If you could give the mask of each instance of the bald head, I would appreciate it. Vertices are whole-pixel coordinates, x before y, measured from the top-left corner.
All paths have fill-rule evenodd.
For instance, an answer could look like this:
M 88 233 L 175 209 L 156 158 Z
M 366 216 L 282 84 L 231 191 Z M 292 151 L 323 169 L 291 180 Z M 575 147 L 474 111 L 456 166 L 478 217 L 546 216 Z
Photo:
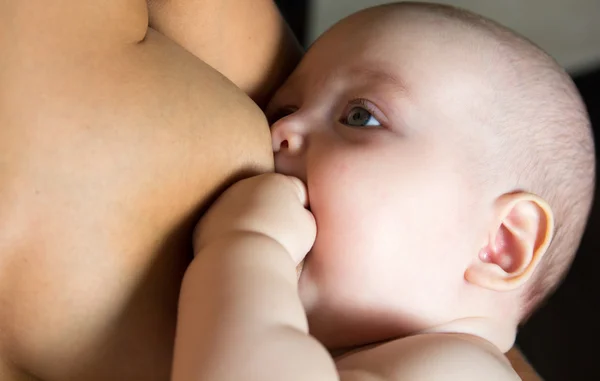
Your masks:
M 480 161 L 482 182 L 486 184 L 501 182 L 506 185 L 506 191 L 526 191 L 544 198 L 552 208 L 556 223 L 553 242 L 524 292 L 522 318 L 527 317 L 560 283 L 570 266 L 581 240 L 590 211 L 595 183 L 595 154 L 590 122 L 584 105 L 576 88 L 568 74 L 545 52 L 527 39 L 492 21 L 464 10 L 442 5 L 406 2 L 386 5 L 366 11 L 392 21 L 398 17 L 419 17 L 439 27 L 439 34 L 446 25 L 465 36 L 472 36 L 474 41 L 483 41 L 486 46 L 484 54 L 493 57 L 490 85 L 494 94 L 486 120 L 493 137 L 489 152 Z M 481 49 L 481 44 L 475 44 L 476 49 Z
M 416 3 L 399 3 L 367 9 L 339 22 L 316 41 L 286 83 L 280 88 L 268 107 L 277 171 L 302 178 L 308 185 L 313 215 L 320 231 L 304 267 L 299 288 L 313 334 L 328 347 L 349 347 L 406 335 L 477 316 L 500 328 L 496 345 L 503 348 L 511 339 L 517 320 L 528 314 L 557 285 L 571 262 L 587 220 L 594 183 L 594 151 L 586 111 L 568 75 L 542 50 L 507 29 L 478 16 L 454 8 Z M 369 329 L 356 330 L 368 323 Z

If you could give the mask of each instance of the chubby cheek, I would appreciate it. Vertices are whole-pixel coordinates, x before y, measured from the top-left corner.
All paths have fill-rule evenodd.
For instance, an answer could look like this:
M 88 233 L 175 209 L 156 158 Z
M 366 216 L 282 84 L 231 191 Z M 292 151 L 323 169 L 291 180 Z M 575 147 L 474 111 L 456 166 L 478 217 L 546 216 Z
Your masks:
M 367 154 L 328 151 L 328 155 L 308 164 L 308 186 L 311 205 L 317 224 L 317 239 L 305 267 L 307 283 L 313 283 L 318 290 L 312 295 L 330 303 L 350 303 L 370 308 L 389 303 L 389 294 L 397 295 L 398 305 L 416 307 L 423 303 L 423 297 L 447 300 L 446 287 L 453 278 L 461 280 L 462 264 L 456 261 L 453 250 L 461 250 L 460 210 L 465 201 L 459 182 L 452 174 L 457 172 L 445 167 L 442 160 L 420 157 L 416 152 L 404 159 L 394 150 L 396 160 L 381 160 L 386 152 L 379 152 L 372 158 Z M 421 295 L 419 290 L 427 290 L 427 295 Z
M 387 238 L 393 237 L 394 224 L 397 219 L 393 208 L 389 207 L 395 198 L 392 190 L 385 186 L 379 186 L 387 177 L 384 168 L 377 169 L 366 165 L 359 155 L 346 155 L 342 153 L 336 154 L 332 153 L 309 166 L 307 181 L 311 206 L 317 225 L 317 237 L 314 248 L 306 263 L 307 276 L 318 282 L 321 289 L 335 291 L 338 287 L 351 288 L 353 284 L 365 284 L 372 273 L 378 272 L 376 266 L 385 261 L 385 256 L 391 253 L 390 247 L 393 243 Z M 379 259 L 368 253 L 378 253 Z

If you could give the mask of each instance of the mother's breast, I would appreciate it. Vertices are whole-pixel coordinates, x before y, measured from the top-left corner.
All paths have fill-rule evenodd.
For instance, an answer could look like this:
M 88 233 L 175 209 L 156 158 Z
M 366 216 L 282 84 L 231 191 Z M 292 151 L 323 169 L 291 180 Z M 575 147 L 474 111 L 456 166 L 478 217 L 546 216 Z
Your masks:
M 242 92 L 221 75 L 151 29 L 139 44 L 62 46 L 21 49 L 8 52 L 0 73 L 3 83 L 0 101 L 0 297 L 4 306 L 0 314 L 0 329 L 7 334 L 3 349 L 18 366 L 44 379 L 68 380 L 73 379 L 99 380 L 166 379 L 169 373 L 179 281 L 189 260 L 189 233 L 202 208 L 222 188 L 236 178 L 273 169 L 269 129 L 262 112 Z

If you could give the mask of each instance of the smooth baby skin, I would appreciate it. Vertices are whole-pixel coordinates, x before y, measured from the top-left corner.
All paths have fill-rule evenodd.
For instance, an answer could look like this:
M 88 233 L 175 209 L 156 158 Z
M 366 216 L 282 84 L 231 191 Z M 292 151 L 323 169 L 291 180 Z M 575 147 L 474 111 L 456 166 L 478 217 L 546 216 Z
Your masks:
M 296 178 L 275 174 L 268 174 L 241 181 L 226 191 L 209 211 L 198 227 L 195 242 L 196 257 L 187 271 L 183 283 L 178 321 L 173 380 L 227 380 L 238 379 L 267 381 L 272 380 L 425 380 L 519 380 L 511 365 L 493 345 L 477 337 L 461 334 L 428 334 L 414 336 L 364 348 L 334 359 L 320 341 L 308 333 L 308 322 L 298 291 L 295 267 L 314 242 L 317 225 L 312 215 L 305 207 L 308 203 L 307 191 L 302 182 Z
M 371 8 L 341 21 L 316 42 L 268 106 L 276 170 L 288 176 L 266 175 L 240 182 L 228 190 L 199 224 L 195 246 L 196 257 L 184 279 L 176 347 L 174 379 L 339 380 L 514 380 L 519 378 L 504 355 L 513 345 L 518 325 L 561 280 L 583 231 L 593 192 L 594 152 L 586 111 L 570 78 L 551 58 L 522 38 L 478 16 L 450 7 L 404 3 Z M 294 268 L 308 251 L 298 285 Z

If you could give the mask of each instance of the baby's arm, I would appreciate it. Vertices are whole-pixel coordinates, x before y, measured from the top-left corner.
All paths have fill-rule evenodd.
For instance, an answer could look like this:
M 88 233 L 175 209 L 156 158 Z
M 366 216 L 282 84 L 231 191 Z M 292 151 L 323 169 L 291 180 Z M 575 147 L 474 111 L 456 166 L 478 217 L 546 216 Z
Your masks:
M 301 185 L 284 176 L 269 174 L 242 181 L 227 191 L 208 212 L 199 228 L 196 243 L 196 257 L 187 271 L 182 287 L 174 363 L 173 380 L 259 380 L 263 381 L 276 380 L 336 380 L 337 376 L 334 363 L 324 347 L 308 335 L 306 317 L 297 292 L 295 265 L 309 250 L 314 240 L 315 232 L 314 220 L 301 201 L 306 197 Z
M 336 380 L 336 371 L 333 361 L 325 349 L 307 333 L 307 323 L 296 290 L 296 276 L 293 263 L 289 255 L 281 245 L 269 237 L 252 233 L 240 233 L 225 236 L 202 249 L 186 275 L 180 301 L 180 313 L 176 349 L 174 380 L 259 380 L 263 381 L 298 380 Z
M 284 176 L 269 174 L 242 181 L 227 191 L 205 217 L 198 231 L 196 258 L 186 273 L 182 289 L 175 352 L 173 380 L 225 380 L 372 381 L 395 380 L 443 381 L 518 380 L 509 363 L 501 360 L 486 348 L 455 335 L 421 335 L 399 340 L 351 355 L 335 363 L 325 348 L 308 334 L 306 317 L 297 292 L 295 265 L 309 250 L 314 240 L 314 220 L 302 205 L 305 195 L 303 187 Z

